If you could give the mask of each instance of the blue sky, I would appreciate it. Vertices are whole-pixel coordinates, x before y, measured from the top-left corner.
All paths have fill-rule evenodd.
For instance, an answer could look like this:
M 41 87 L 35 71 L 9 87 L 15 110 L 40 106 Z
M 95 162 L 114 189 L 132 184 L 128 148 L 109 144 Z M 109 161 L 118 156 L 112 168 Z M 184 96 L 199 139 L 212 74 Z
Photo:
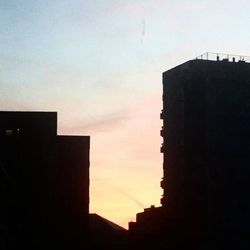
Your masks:
M 80 134 L 89 134 L 91 138 L 91 211 L 96 212 L 124 226 L 142 209 L 138 204 L 146 206 L 159 203 L 162 194 L 159 184 L 162 174 L 162 157 L 159 151 L 161 140 L 159 133 L 161 122 L 159 118 L 161 107 L 161 72 L 207 51 L 249 55 L 250 21 L 249 9 L 250 1 L 179 0 L 174 1 L 152 0 L 99 0 L 93 1 L 67 0 L 32 0 L 26 1 L 0 0 L 0 104 L 1 110 L 49 110 L 58 111 L 59 125 L 59 133 Z

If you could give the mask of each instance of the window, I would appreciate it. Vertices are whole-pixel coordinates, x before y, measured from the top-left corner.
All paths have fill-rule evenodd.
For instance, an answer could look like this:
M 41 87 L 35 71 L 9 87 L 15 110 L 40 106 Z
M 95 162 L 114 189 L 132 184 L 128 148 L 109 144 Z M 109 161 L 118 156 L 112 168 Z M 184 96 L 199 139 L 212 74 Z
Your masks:
M 5 135 L 8 136 L 15 136 L 19 134 L 19 129 L 6 129 L 5 131 Z

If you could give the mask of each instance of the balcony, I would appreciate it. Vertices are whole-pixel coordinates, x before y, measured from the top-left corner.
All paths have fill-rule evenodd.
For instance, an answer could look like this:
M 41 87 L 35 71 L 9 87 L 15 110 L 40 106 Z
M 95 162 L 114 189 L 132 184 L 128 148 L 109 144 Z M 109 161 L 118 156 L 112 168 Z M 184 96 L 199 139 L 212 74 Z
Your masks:
M 161 153 L 164 153 L 165 151 L 165 147 L 163 143 L 162 144 L 160 150 Z
M 164 136 L 164 128 L 163 125 L 160 131 L 160 134 L 163 138 Z
M 164 111 L 162 110 L 161 109 L 160 118 L 161 119 L 163 120 L 164 118 Z
M 161 188 L 163 188 L 164 190 L 165 184 L 163 177 L 160 183 Z

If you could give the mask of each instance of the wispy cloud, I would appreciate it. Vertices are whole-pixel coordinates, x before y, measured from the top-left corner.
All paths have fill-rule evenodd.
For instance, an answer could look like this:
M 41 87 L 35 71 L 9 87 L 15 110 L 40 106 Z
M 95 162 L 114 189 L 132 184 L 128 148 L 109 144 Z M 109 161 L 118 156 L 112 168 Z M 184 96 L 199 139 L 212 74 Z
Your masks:
M 81 119 L 77 121 L 75 121 L 75 125 L 70 124 L 70 126 L 68 129 L 65 125 L 60 133 L 72 133 L 70 134 L 88 133 L 92 135 L 94 132 L 94 134 L 103 133 L 103 132 L 112 130 L 114 127 L 121 126 L 129 120 L 130 118 L 129 114 L 125 111 L 120 110 L 115 113 L 107 114 L 103 116 L 95 117 L 96 116 L 89 117 L 88 121 L 85 120 L 85 121 Z
M 108 185 L 112 188 L 110 189 L 112 189 L 117 192 L 128 198 L 128 199 L 134 203 L 139 207 L 143 209 L 145 208 L 145 205 L 137 198 L 133 195 L 127 191 L 126 191 L 123 189 L 115 186 L 111 184 Z

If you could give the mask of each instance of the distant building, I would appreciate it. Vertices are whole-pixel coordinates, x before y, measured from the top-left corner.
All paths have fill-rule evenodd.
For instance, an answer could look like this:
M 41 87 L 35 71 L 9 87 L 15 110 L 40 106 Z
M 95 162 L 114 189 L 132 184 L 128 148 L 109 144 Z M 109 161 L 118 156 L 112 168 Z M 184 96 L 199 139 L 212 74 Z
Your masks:
M 250 231 L 250 152 L 250 65 L 241 57 L 236 62 L 235 57 L 227 57 L 220 61 L 219 54 L 215 61 L 209 59 L 209 54 L 205 57 L 189 61 L 163 73 L 163 109 L 161 115 L 163 122 L 161 133 L 163 140 L 161 151 L 163 155 L 163 179 L 161 183 L 163 190 L 162 207 L 151 209 L 147 212 L 141 213 L 139 222 L 130 224 L 132 235 L 144 235 L 143 231 L 139 233 L 139 228 L 144 228 L 144 223 L 148 223 L 146 214 L 153 214 L 152 224 L 157 224 L 161 242 L 170 246 L 175 249 L 176 245 L 190 246 L 194 249 L 200 249 L 218 246 L 239 249 L 244 249 L 245 246 L 249 247 Z
M 116 249 L 123 250 L 128 249 L 127 240 L 127 230 L 124 228 L 104 218 L 97 214 L 94 213 L 89 215 L 90 237 L 90 249 L 101 249 L 118 250 Z
M 90 140 L 89 136 L 57 136 L 57 112 L 6 112 L 0 111 L 0 201 L 1 205 L 0 210 L 0 248 L 4 250 L 7 249 L 80 249 L 87 244 L 88 234 L 89 192 L 89 148 Z

